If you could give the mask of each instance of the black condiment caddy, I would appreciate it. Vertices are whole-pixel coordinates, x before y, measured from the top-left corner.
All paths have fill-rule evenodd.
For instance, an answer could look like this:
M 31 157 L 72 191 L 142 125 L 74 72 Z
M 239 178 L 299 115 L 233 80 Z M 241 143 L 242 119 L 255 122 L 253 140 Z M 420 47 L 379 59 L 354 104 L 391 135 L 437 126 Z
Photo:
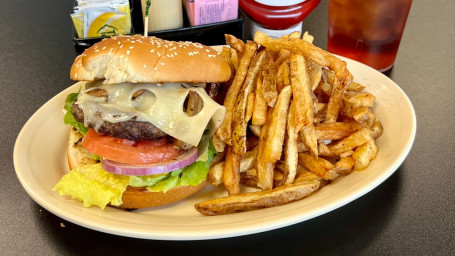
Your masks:
M 238 19 L 215 23 L 195 26 L 191 26 L 184 7 L 183 7 L 183 19 L 184 23 L 182 28 L 150 32 L 147 34 L 150 36 L 155 36 L 163 39 L 177 41 L 187 41 L 198 42 L 207 45 L 224 45 L 225 43 L 224 34 L 230 34 L 235 36 L 240 39 L 244 39 L 244 20 L 240 11 Z M 133 34 L 144 34 L 144 29 L 143 20 L 140 0 L 130 0 L 132 27 Z M 103 39 L 105 37 L 89 38 L 77 38 L 75 30 L 73 32 L 73 39 L 76 53 L 81 54 L 86 49 Z

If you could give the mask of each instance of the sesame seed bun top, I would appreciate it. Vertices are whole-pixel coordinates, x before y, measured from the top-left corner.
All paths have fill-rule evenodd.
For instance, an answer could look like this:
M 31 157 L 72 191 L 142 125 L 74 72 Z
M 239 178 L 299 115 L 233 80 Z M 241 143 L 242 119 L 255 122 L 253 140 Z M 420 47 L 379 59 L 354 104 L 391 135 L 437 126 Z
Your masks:
M 230 78 L 231 74 L 230 66 L 225 59 L 221 56 L 213 49 L 198 43 L 168 41 L 154 37 L 149 37 L 138 35 L 132 36 L 116 36 L 103 40 L 89 48 L 76 58 L 71 68 L 71 79 L 79 81 L 90 81 L 100 79 L 105 79 L 105 84 L 111 84 L 127 82 L 134 83 L 150 83 L 183 82 L 193 83 L 202 82 L 221 82 L 226 81 Z

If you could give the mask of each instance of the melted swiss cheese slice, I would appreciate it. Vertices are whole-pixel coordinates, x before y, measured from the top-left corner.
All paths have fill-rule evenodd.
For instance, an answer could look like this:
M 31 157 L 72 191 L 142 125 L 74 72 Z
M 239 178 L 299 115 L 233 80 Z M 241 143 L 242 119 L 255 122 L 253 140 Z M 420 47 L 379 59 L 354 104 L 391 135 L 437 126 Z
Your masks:
M 167 134 L 177 139 L 194 146 L 198 145 L 205 130 L 209 130 L 208 135 L 212 136 L 218 126 L 221 125 L 225 115 L 225 107 L 218 104 L 213 99 L 209 97 L 203 88 L 185 88 L 181 83 L 153 84 L 133 84 L 127 83 L 108 85 L 99 84 L 91 86 L 80 93 L 76 103 L 84 111 L 84 123 L 87 127 L 90 122 L 96 131 L 104 121 L 115 123 L 128 121 L 136 116 L 136 121 L 142 121 L 151 123 Z M 200 112 L 193 116 L 190 116 L 184 112 L 184 103 L 190 90 L 196 92 L 201 98 L 203 102 L 203 107 Z M 107 93 L 107 103 L 105 97 L 96 97 L 86 93 L 96 89 L 104 89 Z M 138 97 L 133 100 L 133 95 L 140 90 L 146 90 Z

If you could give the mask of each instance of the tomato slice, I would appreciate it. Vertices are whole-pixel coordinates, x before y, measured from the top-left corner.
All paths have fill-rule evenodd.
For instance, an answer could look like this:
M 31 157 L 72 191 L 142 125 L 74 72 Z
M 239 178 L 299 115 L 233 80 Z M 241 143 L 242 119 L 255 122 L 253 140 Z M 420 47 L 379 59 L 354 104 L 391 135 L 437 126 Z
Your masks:
M 111 136 L 97 134 L 91 127 L 82 139 L 82 146 L 90 152 L 106 159 L 109 159 L 121 163 L 134 165 L 151 164 L 168 161 L 178 157 L 180 153 L 173 145 L 168 143 L 167 139 L 163 139 L 155 141 L 141 141 L 137 142 L 125 139 L 116 138 Z

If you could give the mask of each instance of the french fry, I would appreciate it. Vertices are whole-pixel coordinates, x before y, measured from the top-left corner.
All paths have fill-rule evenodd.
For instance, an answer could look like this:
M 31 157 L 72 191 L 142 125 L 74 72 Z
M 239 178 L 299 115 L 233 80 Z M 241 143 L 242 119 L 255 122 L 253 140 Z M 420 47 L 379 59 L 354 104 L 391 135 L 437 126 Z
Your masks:
M 310 80 L 310 86 L 313 92 L 316 89 L 319 84 L 321 80 L 322 71 L 322 67 L 317 64 L 313 62 L 309 62 L 309 68 L 308 68 Z
M 262 94 L 268 105 L 268 106 L 272 107 L 274 106 L 278 96 L 278 94 L 276 86 L 276 69 L 273 63 L 273 60 L 268 50 L 264 50 L 265 57 L 262 72 Z
M 325 110 L 323 109 L 326 109 L 327 105 L 326 103 L 316 102 L 315 101 L 313 105 L 314 107 L 314 111 L 313 109 L 314 115 L 316 115 L 321 112 Z
M 333 86 L 332 84 L 331 96 L 328 103 L 327 107 L 327 111 L 325 119 L 325 122 L 336 122 L 341 108 L 342 98 L 343 100 L 344 89 L 341 81 L 336 78 L 335 79 Z
M 290 86 L 287 86 L 281 91 L 276 104 L 273 109 L 272 116 L 269 123 L 268 132 L 266 143 L 264 150 L 261 157 L 263 161 L 270 163 L 274 163 L 281 158 L 285 133 L 287 116 L 292 92 Z
M 346 151 L 351 150 L 354 148 L 359 146 L 369 141 L 369 140 L 373 140 L 371 133 L 371 130 L 370 130 L 366 128 L 362 128 L 344 139 L 333 144 L 328 145 L 328 146 L 330 150 L 331 151 L 336 154 L 340 154 Z
M 366 92 L 360 92 L 362 93 L 357 93 L 350 97 L 348 99 L 346 102 L 351 108 L 368 107 L 373 107 L 376 98 L 373 94 Z
M 333 166 L 330 162 L 323 158 L 315 158 L 312 156 L 306 153 L 299 153 L 298 156 L 298 161 L 300 165 L 301 165 L 310 171 L 321 177 L 326 180 L 332 180 L 336 179 L 339 175 L 336 171 L 333 170 Z
M 286 64 L 284 63 L 282 63 L 278 68 L 277 66 L 276 79 L 276 87 L 278 92 L 285 86 L 284 79 L 284 69 Z
M 286 60 L 290 57 L 290 51 L 285 49 L 280 49 L 278 57 L 275 62 L 275 66 L 278 67 Z M 290 34 L 286 36 L 283 36 L 282 39 L 289 39 L 287 38 L 295 39 L 299 39 L 301 35 L 300 32 L 296 31 L 295 31 Z
M 354 165 L 354 160 L 352 157 L 348 156 L 349 157 L 344 157 L 340 158 L 340 160 L 335 163 L 334 168 L 333 170 L 339 174 L 342 175 L 346 175 L 350 173 L 353 169 Z
M 307 170 L 306 168 L 299 166 L 298 170 L 297 168 L 297 174 L 294 183 L 297 184 L 304 181 L 314 181 L 319 182 L 323 179 L 321 177 Z
M 277 91 L 280 92 L 286 85 L 290 85 L 290 72 L 289 61 L 284 61 L 279 67 L 277 71 L 277 85 L 276 83 Z
M 346 91 L 352 91 L 359 92 L 364 90 L 365 88 L 366 87 L 362 85 L 353 81 L 354 82 L 349 83 L 346 87 Z
M 226 108 L 226 113 L 223 122 L 217 130 L 216 133 L 219 138 L 231 146 L 232 126 L 232 122 L 234 109 L 240 89 L 241 89 L 246 78 L 248 72 L 248 68 L 256 52 L 257 48 L 257 44 L 249 40 L 246 45 L 245 51 L 240 61 L 240 64 L 235 76 L 233 82 L 229 88 L 225 98 L 224 105 Z
M 241 172 L 241 176 L 240 183 L 245 186 L 254 188 L 258 188 L 257 185 L 258 180 L 256 171 L 253 167 L 253 169 L 250 169 L 244 172 Z
M 257 147 L 252 150 L 245 153 L 242 157 L 240 164 L 240 172 L 244 172 L 255 167 L 258 148 Z
M 275 168 L 273 178 L 274 182 L 274 186 L 272 187 L 277 187 L 282 185 L 281 183 L 284 179 L 284 175 L 282 171 L 276 168 Z M 274 166 L 276 167 L 276 165 Z
M 370 128 L 372 131 L 371 136 L 375 139 L 381 136 L 383 132 L 383 128 L 382 124 L 378 118 L 375 118 L 373 124 Z
M 297 141 L 298 133 L 296 132 L 295 117 L 296 113 L 294 100 L 292 100 L 289 108 L 289 112 L 287 118 L 287 133 L 285 139 L 285 151 L 284 156 L 285 154 L 285 169 L 283 183 L 285 184 L 289 184 L 293 183 L 296 175 L 298 163 L 298 154 Z
M 209 170 L 207 177 L 207 180 L 211 185 L 216 186 L 220 185 L 222 182 L 223 177 L 224 161 L 212 166 Z
M 301 140 L 300 136 L 299 138 L 298 136 L 297 141 L 298 139 L 297 144 L 297 149 L 298 153 L 305 152 L 309 151 L 308 150 L 304 144 Z
M 368 107 L 360 107 L 358 108 L 354 109 L 351 111 L 352 117 L 353 118 L 364 127 L 369 128 L 373 125 L 375 118 L 373 114 Z
M 321 85 L 320 83 L 319 87 L 323 93 L 324 92 L 327 96 L 331 96 L 332 92 L 332 84 L 330 84 L 326 82 L 321 82 Z
M 252 119 L 252 125 L 259 126 L 265 124 L 267 116 L 267 103 L 265 99 L 262 94 L 262 78 L 263 77 L 259 76 L 256 87 L 255 97 L 253 110 Z
M 245 118 L 245 122 L 248 123 L 252 117 L 254 107 L 255 93 L 252 92 L 248 94 L 247 100 L 246 113 Z
M 291 78 L 290 73 L 291 75 L 290 69 L 290 65 L 289 61 L 286 61 L 282 64 L 284 64 L 283 76 L 283 80 L 284 86 L 292 84 L 291 83 Z
M 263 153 L 266 145 L 269 127 L 270 121 L 272 117 L 273 109 L 269 109 L 267 113 L 267 118 L 266 123 L 262 126 L 260 135 L 259 140 L 257 158 L 256 165 L 256 169 L 258 177 L 258 182 L 257 186 L 263 190 L 268 190 L 273 188 L 273 176 L 274 164 L 267 162 L 263 160 Z
M 340 154 L 339 156 L 340 158 L 344 158 L 346 157 L 353 156 L 351 155 L 355 152 L 353 150 L 349 150 L 347 151 L 346 151 Z
M 331 152 L 329 148 L 328 149 L 327 145 L 321 142 L 319 142 L 318 145 L 318 155 L 321 156 L 330 157 L 337 156 L 332 152 Z
M 253 210 L 258 209 L 283 205 L 305 198 L 318 189 L 319 186 L 317 181 L 303 181 L 297 184 L 289 184 L 271 190 L 254 192 L 220 198 L 215 199 L 199 203 L 194 206 L 196 210 L 205 215 L 211 216 L 243 211 Z
M 299 110 L 299 114 L 295 116 L 296 131 L 298 132 L 303 126 L 310 127 L 313 123 L 313 108 L 309 82 L 309 78 L 306 66 L 306 62 L 305 58 L 301 55 L 297 54 L 292 54 L 290 60 L 291 83 L 293 98 L 295 101 L 295 108 Z
M 322 79 L 327 83 L 331 85 L 333 85 L 335 78 L 335 74 L 332 70 L 325 68 L 323 68 L 322 71 Z
M 212 143 L 214 147 L 217 152 L 224 152 L 224 150 L 226 145 L 227 144 L 223 141 L 215 134 L 216 135 L 212 136 Z
M 236 72 L 238 70 L 239 64 L 240 61 L 236 50 L 232 48 L 228 48 L 230 49 L 230 60 L 233 67 Z
M 223 183 L 223 181 L 224 161 L 217 163 L 214 164 L 210 167 L 207 179 L 209 183 L 215 186 L 219 185 L 219 184 Z M 256 165 L 257 147 L 252 150 L 247 152 L 243 155 L 242 156 L 240 163 L 239 172 L 242 173 L 252 168 Z M 221 155 L 225 156 L 223 155 L 225 154 L 220 153 L 216 156 Z
M 291 32 L 287 38 L 292 39 L 300 39 L 301 37 L 301 32 L 297 31 L 292 31 L 294 32 Z M 309 36 L 308 32 L 307 35 Z
M 221 50 L 220 55 L 224 57 L 228 63 L 232 64 L 231 61 L 231 55 L 230 48 L 226 46 L 223 46 L 222 51 Z
M 240 167 L 241 155 L 236 155 L 233 151 L 232 146 L 227 146 L 225 159 L 223 169 L 223 182 L 227 190 L 229 195 L 235 195 L 240 194 Z
M 259 31 L 254 34 L 254 41 L 263 46 L 273 51 L 278 51 L 282 49 L 286 49 L 292 52 L 295 52 L 303 55 L 310 60 L 323 67 L 327 67 L 334 71 L 336 76 L 342 85 L 343 86 L 350 83 L 352 80 L 352 75 L 347 69 L 346 63 L 328 52 L 323 50 L 304 40 L 298 39 L 274 39 L 266 35 L 265 33 Z
M 307 32 L 309 31 L 305 31 L 302 37 L 303 40 L 307 42 L 312 44 L 314 40 L 314 37 Z
M 253 134 L 258 137 L 260 136 L 261 128 L 261 126 L 257 125 L 250 125 L 249 127 Z
M 256 84 L 257 78 L 265 60 L 266 52 L 262 51 L 255 56 L 251 62 L 248 72 L 241 90 L 238 95 L 238 98 L 235 104 L 233 114 L 232 126 L 233 131 L 231 144 L 232 144 L 234 153 L 238 155 L 243 155 L 246 151 L 246 137 L 247 127 L 246 112 L 249 94 L 255 89 L 254 87 Z
M 241 40 L 232 35 L 228 34 L 225 34 L 225 38 L 226 42 L 231 48 L 235 49 L 239 58 L 241 58 L 245 50 L 245 43 Z
M 315 132 L 317 140 L 339 140 L 349 136 L 350 135 L 355 132 L 355 129 L 351 123 L 341 122 L 335 122 L 331 123 L 322 123 L 315 126 Z
M 313 125 L 308 125 L 310 126 L 306 126 L 302 127 L 299 133 L 305 146 L 310 152 L 313 156 L 317 158 L 318 156 L 318 148 L 317 141 L 315 133 L 315 130 Z
M 366 143 L 357 147 L 352 157 L 353 158 L 355 162 L 354 164 L 354 168 L 356 171 L 360 171 L 365 169 L 369 166 L 370 162 L 376 158 L 378 152 L 378 148 L 374 140 L 372 139 Z
M 232 47 L 223 49 L 222 53 L 237 71 L 225 100 L 226 117 L 214 137 L 213 142 L 216 149 L 222 151 L 211 165 L 208 176 L 209 183 L 216 185 L 223 183 L 230 196 L 196 204 L 195 208 L 204 215 L 214 215 L 272 207 L 300 200 L 331 181 L 356 170 L 364 170 L 378 154 L 378 148 L 374 140 L 383 134 L 382 123 L 373 115 L 372 108 L 376 99 L 372 94 L 362 91 L 366 88 L 353 80 L 345 62 L 312 44 L 314 38 L 306 32 L 300 40 L 301 32 L 295 32 L 277 39 L 273 39 L 258 31 L 254 37 L 255 42 L 261 45 L 260 49 L 251 41 L 244 44 L 241 40 L 226 34 L 226 43 Z M 259 189 L 263 191 L 241 194 L 240 185 Z M 191 106 L 198 110 L 199 106 L 198 100 L 193 99 Z

